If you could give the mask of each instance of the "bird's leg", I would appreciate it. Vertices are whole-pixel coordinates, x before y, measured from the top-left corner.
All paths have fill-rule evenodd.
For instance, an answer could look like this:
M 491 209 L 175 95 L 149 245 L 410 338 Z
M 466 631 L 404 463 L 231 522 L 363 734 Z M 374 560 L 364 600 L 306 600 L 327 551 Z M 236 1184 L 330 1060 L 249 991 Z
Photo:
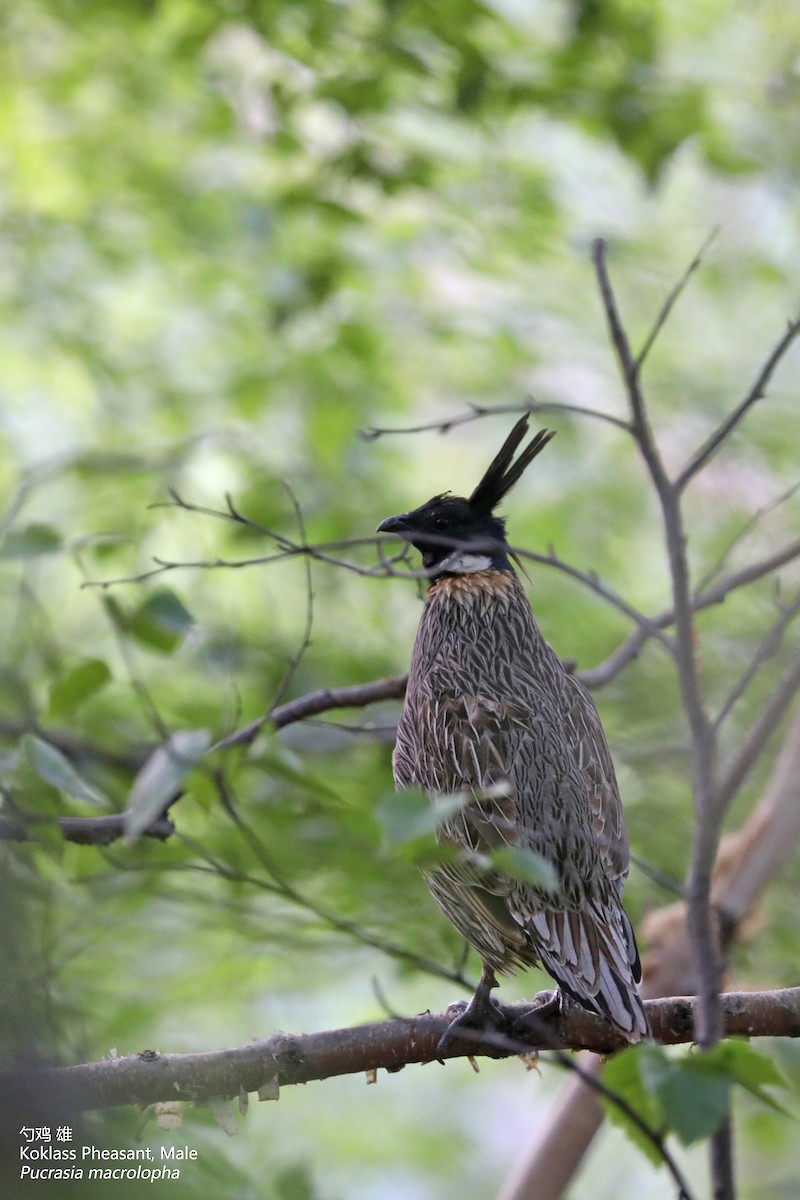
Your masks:
M 491 990 L 498 986 L 493 969 L 484 964 L 479 982 L 472 998 L 459 1014 L 453 1019 L 442 1036 L 437 1046 L 437 1055 L 441 1056 L 453 1041 L 465 1030 L 503 1029 L 503 1019 L 499 1006 L 491 997 Z

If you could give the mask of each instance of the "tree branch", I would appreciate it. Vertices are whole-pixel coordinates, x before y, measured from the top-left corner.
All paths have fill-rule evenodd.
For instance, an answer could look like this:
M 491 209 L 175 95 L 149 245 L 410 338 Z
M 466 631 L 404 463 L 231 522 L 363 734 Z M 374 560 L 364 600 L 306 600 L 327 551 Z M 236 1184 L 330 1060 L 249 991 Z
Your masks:
M 367 683 L 338 688 L 320 689 L 283 704 L 223 738 L 213 746 L 212 751 L 252 743 L 266 723 L 270 722 L 276 730 L 332 709 L 359 708 L 379 701 L 404 698 L 408 674 L 385 678 Z
M 309 1034 L 278 1033 L 233 1049 L 195 1054 L 163 1054 L 153 1051 L 74 1066 L 5 1072 L 0 1080 L 12 1089 L 20 1078 L 73 1108 L 87 1109 L 179 1099 L 200 1100 L 213 1096 L 237 1096 L 241 1092 L 275 1091 L 279 1087 L 382 1069 L 393 1072 L 413 1063 L 429 1063 L 437 1058 L 437 1043 L 452 1019 L 450 1014 L 425 1014 L 409 1018 L 397 1018 L 362 1026 Z M 726 1036 L 800 1037 L 800 987 L 774 991 L 730 993 L 721 997 Z M 608 1053 L 627 1044 L 610 1022 L 572 1005 L 546 1022 L 548 1032 L 543 1036 L 533 1033 L 517 1039 L 532 1051 L 551 1049 L 554 1042 L 566 1048 Z M 693 1041 L 696 998 L 675 997 L 647 1002 L 646 1009 L 655 1040 L 667 1045 Z M 483 1056 L 502 1059 L 518 1052 L 518 1045 L 512 1052 L 477 1031 L 475 1041 L 464 1036 L 445 1051 L 444 1058 Z M 502 1011 L 512 1019 L 525 1015 L 528 1004 L 506 1005 Z
M 672 586 L 674 619 L 676 632 L 675 654 L 681 697 L 691 733 L 693 788 L 695 818 L 688 886 L 689 920 L 693 929 L 698 968 L 698 990 L 702 1001 L 700 1039 L 702 1046 L 711 1047 L 721 1036 L 721 1015 L 718 1004 L 722 967 L 713 919 L 709 905 L 711 872 L 719 838 L 720 817 L 713 804 L 715 776 L 716 733 L 705 710 L 695 655 L 694 614 L 679 490 L 671 484 L 649 423 L 637 362 L 633 358 L 607 270 L 603 240 L 594 243 L 594 264 L 609 329 L 628 395 L 633 432 L 660 502 Z
M 65 817 L 55 818 L 36 816 L 14 817 L 0 816 L 0 840 L 21 842 L 31 840 L 31 829 L 37 826 L 54 826 L 59 829 L 65 841 L 86 845 L 106 846 L 126 836 L 124 813 L 95 817 Z M 162 840 L 168 839 L 175 831 L 175 826 L 169 818 L 161 816 L 142 831 L 141 836 Z

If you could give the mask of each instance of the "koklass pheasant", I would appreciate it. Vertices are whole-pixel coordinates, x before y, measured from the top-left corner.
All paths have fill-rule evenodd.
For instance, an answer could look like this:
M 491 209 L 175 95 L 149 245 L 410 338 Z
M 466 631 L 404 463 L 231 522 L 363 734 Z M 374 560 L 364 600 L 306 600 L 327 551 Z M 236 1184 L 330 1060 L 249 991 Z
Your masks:
M 416 785 L 434 794 L 463 794 L 465 803 L 439 827 L 438 838 L 460 850 L 456 858 L 438 865 L 426 879 L 439 908 L 482 957 L 483 971 L 477 994 L 459 1024 L 480 1024 L 490 1012 L 494 975 L 541 962 L 563 992 L 585 1008 L 610 1019 L 631 1043 L 648 1034 L 647 1019 L 636 987 L 642 973 L 633 931 L 620 900 L 628 865 L 628 840 L 613 765 L 597 711 L 587 691 L 565 668 L 540 633 L 529 602 L 512 566 L 503 519 L 493 511 L 554 434 L 541 430 L 513 462 L 528 427 L 528 416 L 519 421 L 469 499 L 442 493 L 411 512 L 385 519 L 377 530 L 398 535 L 419 549 L 430 580 L 414 648 L 393 760 L 396 786 Z M 487 855 L 504 846 L 528 848 L 551 865 L 558 886 L 553 888 L 523 881 L 487 866 Z

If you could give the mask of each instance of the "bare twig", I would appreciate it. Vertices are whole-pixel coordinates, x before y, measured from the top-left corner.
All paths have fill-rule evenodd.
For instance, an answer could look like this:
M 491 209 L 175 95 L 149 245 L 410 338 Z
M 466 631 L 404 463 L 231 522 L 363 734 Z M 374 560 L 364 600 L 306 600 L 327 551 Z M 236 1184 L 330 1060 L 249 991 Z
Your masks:
M 719 449 L 754 404 L 764 397 L 768 385 L 777 367 L 784 357 L 800 331 L 800 316 L 787 324 L 786 330 L 763 365 L 750 389 L 736 409 L 723 421 L 691 459 L 675 481 L 677 491 L 682 491 L 696 474 L 702 469 Z
M 782 608 L 778 617 L 760 643 L 749 664 L 729 693 L 714 720 L 715 727 L 719 728 L 722 723 L 738 701 L 744 694 L 766 662 L 776 654 L 781 645 L 787 629 L 800 612 L 800 592 L 793 601 Z
M 695 609 L 699 610 L 721 602 L 733 591 L 765 577 L 781 567 L 800 557 L 800 538 L 771 555 L 725 577 L 699 593 L 695 599 Z
M 437 421 L 410 426 L 396 427 L 370 427 L 360 431 L 360 436 L 366 441 L 375 440 L 381 436 L 437 432 L 445 435 L 454 428 L 486 417 L 524 413 L 545 413 L 562 412 L 596 419 L 613 425 L 627 432 L 631 432 L 628 423 L 613 415 L 589 407 L 559 402 L 540 402 L 531 400 L 523 404 L 488 406 L 471 403 L 469 412 Z
M 711 1140 L 711 1171 L 715 1200 L 722 1200 L 735 1194 L 733 1143 L 733 1125 L 730 1110 L 721 1125 L 715 1132 Z
M 685 289 L 691 278 L 701 264 L 706 252 L 719 233 L 719 228 L 715 227 L 704 241 L 694 258 L 682 276 L 668 294 L 651 328 L 635 361 L 635 367 L 637 374 L 641 373 L 642 366 L 670 315 L 677 301 Z
M 289 687 L 305 652 L 310 644 L 314 618 L 314 601 L 311 559 L 307 554 L 304 558 L 306 588 L 306 609 L 304 629 L 298 649 L 291 658 L 286 671 L 276 690 L 269 707 L 271 711 L 279 704 Z M 297 521 L 301 544 L 306 545 L 307 541 L 305 523 L 299 503 L 290 485 L 284 480 L 284 485 L 294 509 Z
M 635 660 L 650 638 L 649 626 L 656 625 L 662 628 L 668 626 L 673 618 L 671 611 L 649 620 L 648 628 L 641 625 L 634 629 L 606 659 L 595 667 L 576 672 L 577 678 L 591 691 L 599 690 L 613 680 L 631 661 Z
M 521 549 L 514 548 L 513 553 L 521 558 L 550 567 L 580 582 L 591 591 L 606 601 L 609 605 L 625 615 L 640 628 L 647 637 L 655 638 L 665 646 L 669 652 L 673 654 L 673 647 L 670 639 L 665 636 L 660 625 L 650 619 L 626 601 L 598 577 L 595 572 L 586 572 L 562 560 L 551 547 L 547 555 Z
M 720 813 L 724 813 L 740 790 L 747 776 L 766 746 L 800 689 L 800 652 L 790 662 L 777 686 L 766 702 L 759 716 L 753 723 L 741 742 L 741 748 L 718 785 L 714 799 Z
M 731 538 L 715 562 L 704 572 L 697 586 L 697 591 L 702 592 L 709 588 L 714 579 L 718 576 L 734 550 L 764 518 L 775 511 L 795 495 L 800 487 L 800 481 L 787 489 L 774 500 L 756 511 Z
M 739 589 L 764 578 L 800 556 L 800 539 L 773 554 L 721 579 L 717 583 L 696 592 L 692 599 L 692 610 L 696 613 L 724 602 L 730 594 Z M 614 678 L 631 661 L 636 658 L 651 636 L 648 628 L 640 624 L 604 662 L 578 673 L 578 678 L 591 690 L 599 690 Z M 675 619 L 674 609 L 667 609 L 647 619 L 648 625 L 664 629 L 673 624 Z

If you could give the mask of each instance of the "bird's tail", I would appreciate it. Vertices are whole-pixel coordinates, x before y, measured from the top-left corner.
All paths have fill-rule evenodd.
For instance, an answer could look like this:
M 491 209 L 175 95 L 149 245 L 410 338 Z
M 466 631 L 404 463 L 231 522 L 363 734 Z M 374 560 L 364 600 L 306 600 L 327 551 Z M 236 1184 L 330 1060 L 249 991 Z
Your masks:
M 541 911 L 528 918 L 526 925 L 537 956 L 565 993 L 585 1008 L 609 1019 L 631 1043 L 650 1036 L 650 1029 L 637 985 L 640 975 L 639 957 L 630 923 L 620 906 L 590 902 L 579 911 Z

